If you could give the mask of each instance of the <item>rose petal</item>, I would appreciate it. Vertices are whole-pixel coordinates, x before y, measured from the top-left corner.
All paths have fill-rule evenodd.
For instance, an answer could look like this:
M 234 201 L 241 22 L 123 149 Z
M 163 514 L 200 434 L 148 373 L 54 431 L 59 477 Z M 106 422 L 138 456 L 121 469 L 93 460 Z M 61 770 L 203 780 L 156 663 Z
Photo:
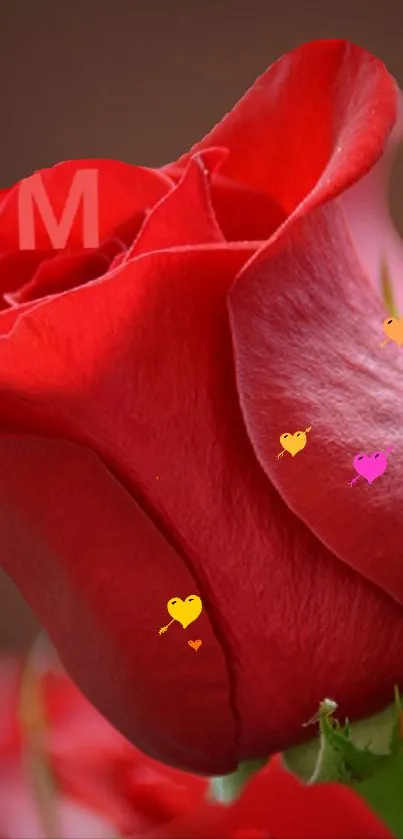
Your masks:
M 179 160 L 179 165 L 185 165 L 191 155 L 209 146 L 228 147 L 229 154 L 219 173 L 260 192 L 266 191 L 288 215 L 318 184 L 322 193 L 328 198 L 340 192 L 369 170 L 382 151 L 382 145 L 396 118 L 397 100 L 396 84 L 381 62 L 361 48 L 343 40 L 308 42 L 280 58 L 264 73 L 224 119 L 185 155 Z
M 273 246 L 269 244 L 241 275 L 229 296 L 239 392 L 248 434 L 263 469 L 292 510 L 341 559 L 403 603 L 403 567 L 401 562 L 400 489 L 399 477 L 403 468 L 400 428 L 403 422 L 402 388 L 403 356 L 395 345 L 390 352 L 380 349 L 382 308 L 357 259 L 349 238 L 341 208 L 334 202 L 306 218 Z M 392 445 L 386 473 L 369 487 L 362 478 L 356 487 L 348 484 L 356 475 L 351 464 L 355 454 L 381 451 Z M 306 449 L 295 458 L 276 459 L 282 448 L 278 438 L 285 432 L 303 431 L 311 425 Z
M 0 313 L 0 335 L 7 335 L 24 314 L 32 310 L 46 301 L 47 298 L 40 298 L 39 300 L 35 299 L 26 302 L 9 309 L 3 310 Z
M 9 438 L 0 440 L 1 465 L 0 490 L 1 502 L 0 541 L 5 570 L 12 576 L 62 654 L 66 667 L 94 704 L 128 737 L 156 759 L 167 756 L 172 763 L 210 774 L 235 768 L 234 727 L 228 695 L 228 678 L 224 654 L 211 626 L 207 601 L 194 631 L 203 638 L 203 648 L 196 654 L 187 645 L 188 636 L 177 623 L 161 637 L 157 630 L 169 620 L 165 603 L 176 594 L 183 597 L 199 591 L 199 583 L 181 556 L 162 533 L 155 510 L 146 514 L 90 451 L 70 444 L 49 440 Z
M 236 714 L 238 757 L 246 759 L 291 746 L 308 735 L 302 724 L 313 715 L 324 695 L 337 697 L 341 715 L 364 716 L 386 705 L 403 675 L 401 610 L 391 599 L 336 560 L 286 507 L 257 464 L 241 418 L 233 373 L 233 360 L 226 307 L 228 289 L 251 250 L 225 244 L 149 254 L 130 261 L 113 275 L 37 306 L 21 318 L 4 342 L 0 360 L 2 419 L 10 428 L 79 440 L 98 451 L 145 510 L 151 510 L 170 543 L 186 558 L 226 655 L 231 681 L 231 706 Z M 111 510 L 94 477 L 78 499 L 86 524 L 86 541 L 80 548 L 67 540 L 82 538 L 77 511 L 69 505 L 73 487 L 77 496 L 85 478 L 68 478 L 49 454 L 47 469 L 52 469 L 46 496 L 31 487 L 34 474 L 43 482 L 44 470 L 7 445 L 1 455 L 0 484 L 5 505 L 0 537 L 8 570 L 52 632 L 60 651 L 86 692 L 124 730 L 133 730 L 127 719 L 139 706 L 145 717 L 136 741 L 159 740 L 159 754 L 170 760 L 178 747 L 166 742 L 166 712 L 157 715 L 166 693 L 154 672 L 145 677 L 147 651 L 139 650 L 145 631 L 136 628 L 159 624 L 143 595 L 138 604 L 145 616 L 136 619 L 127 598 L 131 588 L 142 592 L 161 586 L 160 602 L 189 589 L 176 558 L 162 540 L 148 549 L 159 567 L 167 550 L 166 571 L 158 582 L 151 562 L 138 571 L 130 553 L 140 537 L 134 512 L 118 528 L 113 549 L 99 525 L 100 511 Z M 33 552 L 31 527 L 55 548 L 52 557 L 40 559 Z M 170 727 L 184 741 L 190 729 L 177 728 L 189 712 L 180 696 L 173 699 L 179 720 Z M 74 576 L 72 584 L 62 576 L 49 606 L 51 571 Z M 207 746 L 206 763 L 222 759 L 213 738 Z M 100 579 L 97 538 L 108 553 Z M 200 765 L 197 757 L 180 754 L 180 765 Z M 104 648 L 103 674 L 93 651 Z M 9 506 L 19 509 L 15 535 Z M 26 549 L 15 541 L 24 530 L 28 535 Z M 81 649 L 71 627 L 86 638 Z M 212 676 L 203 670 L 207 697 Z M 92 311 L 92 330 L 87 329 L 87 312 Z M 194 657 L 199 662 L 205 650 L 204 644 Z M 144 679 L 145 700 L 137 694 Z M 199 700 L 204 707 L 204 694 L 199 684 Z M 58 519 L 53 504 L 66 516 Z M 158 662 L 164 675 L 168 665 Z M 224 714 L 229 713 L 226 696 Z
M 40 264 L 55 255 L 53 251 L 17 251 L 17 252 L 6 254 L 0 256 L 0 292 L 5 300 L 7 305 L 15 305 L 13 301 L 13 293 L 17 292 L 19 288 L 29 282 Z M 5 306 L 4 301 L 0 301 L 3 308 Z
M 209 186 L 210 173 L 221 165 L 226 156 L 225 150 L 217 149 L 210 149 L 202 154 L 195 155 L 191 160 L 179 184 L 160 200 L 147 217 L 138 237 L 127 253 L 126 261 L 147 252 L 179 246 L 186 246 L 211 242 L 223 242 L 224 238 L 217 223 L 211 201 Z
M 136 213 L 127 221 L 116 229 L 112 237 L 103 242 L 98 250 L 84 250 L 74 253 L 67 253 L 63 251 L 20 251 L 0 258 L 0 281 L 4 275 L 4 286 L 7 291 L 3 296 L 8 305 L 15 307 L 29 301 L 34 301 L 49 295 L 66 291 L 98 277 L 105 273 L 110 267 L 125 259 L 127 250 L 135 238 L 143 221 L 145 213 L 142 209 Z
M 53 294 L 60 293 L 85 283 L 105 273 L 109 266 L 109 261 L 103 254 L 97 251 L 87 251 L 83 253 L 59 253 L 52 258 L 45 261 L 40 264 L 32 279 L 26 284 L 21 286 L 14 294 L 7 294 L 7 300 L 14 305 L 19 305 L 23 303 Z
M 264 192 L 237 183 L 226 177 L 222 177 L 219 171 L 215 170 L 211 173 L 210 184 L 210 197 L 219 226 L 227 241 L 255 241 L 269 238 L 277 227 L 285 220 L 286 214 L 278 203 Z M 176 183 L 183 177 L 184 168 L 176 164 L 171 164 L 165 169 Z M 207 153 L 214 150 L 206 149 Z
M 85 159 L 64 162 L 47 169 L 39 170 L 45 190 L 57 220 L 61 219 L 75 174 L 82 169 L 96 169 L 98 174 L 99 237 L 101 242 L 113 233 L 115 229 L 133 216 L 136 212 L 153 205 L 171 188 L 172 183 L 168 176 L 159 170 L 137 167 L 118 161 L 99 159 Z M 19 250 L 18 196 L 20 183 L 16 183 L 0 205 L 0 250 L 7 251 Z M 75 216 L 66 246 L 80 249 L 84 246 L 82 210 L 80 209 Z M 36 208 L 35 213 L 36 249 L 48 249 L 50 239 L 41 217 Z M 35 173 L 31 178 L 36 177 L 39 173 Z
M 224 235 L 228 241 L 254 241 L 268 239 L 276 229 L 284 222 L 286 216 L 284 211 L 276 201 L 266 193 L 245 187 L 217 174 L 213 174 L 211 182 L 211 198 L 217 220 Z

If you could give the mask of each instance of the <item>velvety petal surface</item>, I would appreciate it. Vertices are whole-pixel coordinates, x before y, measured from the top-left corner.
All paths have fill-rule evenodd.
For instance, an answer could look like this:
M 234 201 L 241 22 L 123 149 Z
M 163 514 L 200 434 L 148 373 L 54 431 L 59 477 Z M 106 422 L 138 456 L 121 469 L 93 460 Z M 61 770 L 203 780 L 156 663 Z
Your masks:
M 31 464 L 23 441 L 3 441 L 1 483 L 5 519 L 0 529 L 1 549 L 9 571 L 53 637 L 70 670 L 92 701 L 149 753 L 186 767 L 192 764 L 205 772 L 232 759 L 222 754 L 222 734 L 213 734 L 203 756 L 194 740 L 182 680 L 183 668 L 198 665 L 198 679 L 207 678 L 205 692 L 198 680 L 194 698 L 205 709 L 207 723 L 212 717 L 229 716 L 229 700 L 236 723 L 236 754 L 242 760 L 294 744 L 307 734 L 302 725 L 315 711 L 320 700 L 331 693 L 340 702 L 340 714 L 365 715 L 388 703 L 394 685 L 403 679 L 401 610 L 391 599 L 337 561 L 286 507 L 256 462 L 241 417 L 235 385 L 226 303 L 228 289 L 249 254 L 239 247 L 209 246 L 150 254 L 134 259 L 113 275 L 35 307 L 16 323 L 1 350 L 2 426 L 80 441 L 98 452 L 128 491 L 128 521 L 113 525 L 110 540 L 97 523 L 101 509 L 110 528 L 111 500 L 102 497 L 100 479 L 81 476 L 75 487 L 73 455 L 69 480 L 53 455 Z M 170 597 L 190 594 L 188 572 L 196 584 L 229 667 L 229 685 L 223 694 L 220 679 L 214 693 L 216 647 L 198 621 L 194 626 L 204 643 L 191 664 L 184 665 L 177 632 L 162 638 L 154 635 L 160 619 L 150 613 L 148 578 L 152 579 L 151 603 L 159 614 Z M 158 535 L 146 521 L 144 543 L 133 510 L 133 497 L 157 527 Z M 34 555 L 32 530 L 54 546 L 51 556 L 42 549 Z M 69 502 L 81 483 L 82 528 Z M 45 505 L 41 489 L 47 464 L 60 482 L 58 491 L 50 475 Z M 131 605 L 134 592 L 141 592 L 140 615 Z M 165 689 L 165 673 L 173 664 L 169 693 Z M 38 473 L 36 493 L 27 478 Z M 25 546 L 16 542 L 16 533 L 25 534 Z M 86 327 L 88 310 L 93 316 L 91 332 Z M 173 646 L 172 659 L 167 658 L 166 641 Z M 61 518 L 49 509 L 52 498 Z M 99 560 L 98 535 L 104 550 Z M 84 640 L 78 649 L 76 631 Z M 178 694 L 171 688 L 177 677 Z
M 336 202 L 306 217 L 273 245 L 268 245 L 240 276 L 230 296 L 230 305 L 239 392 L 248 434 L 263 469 L 292 510 L 340 558 L 403 603 L 403 579 L 401 525 L 403 456 L 399 429 L 403 420 L 403 355 L 395 344 L 389 353 L 381 348 L 383 307 L 361 267 L 348 234 L 343 209 Z M 386 472 L 369 485 L 362 477 L 354 487 L 348 483 L 357 476 L 352 464 L 355 454 L 381 452 L 392 446 Z M 280 435 L 310 427 L 306 449 L 293 458 L 287 454 L 278 460 Z
M 171 763 L 210 774 L 230 770 L 235 764 L 234 724 L 229 703 L 228 677 L 224 655 L 210 622 L 208 602 L 194 629 L 186 633 L 177 623 L 161 637 L 157 631 L 170 620 L 165 606 L 170 597 L 199 593 L 198 581 L 159 526 L 155 512 L 148 506 L 148 514 L 115 480 L 91 451 L 59 441 L 11 438 L 0 443 L 4 477 L 7 470 L 11 481 L 0 482 L 1 509 L 0 542 L 5 570 L 10 573 L 62 653 L 67 669 L 101 711 L 130 739 L 157 759 L 168 755 Z M 188 646 L 187 639 L 202 636 L 203 646 L 197 653 Z

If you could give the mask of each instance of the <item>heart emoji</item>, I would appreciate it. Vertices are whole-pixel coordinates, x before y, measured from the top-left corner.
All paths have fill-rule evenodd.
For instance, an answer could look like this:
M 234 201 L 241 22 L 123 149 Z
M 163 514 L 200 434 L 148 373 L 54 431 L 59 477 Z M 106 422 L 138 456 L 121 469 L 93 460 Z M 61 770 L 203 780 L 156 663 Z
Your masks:
M 181 624 L 184 629 L 186 628 L 199 617 L 202 611 L 202 600 L 196 595 L 188 595 L 184 602 L 181 598 L 177 597 L 172 598 L 167 604 L 167 610 L 170 616 Z
M 388 340 L 395 342 L 399 346 L 403 346 L 403 318 L 388 317 L 384 320 L 383 324 L 383 328 Z
M 387 458 L 385 452 L 375 452 L 369 456 L 365 454 L 359 454 L 354 457 L 353 462 L 353 466 L 359 476 L 363 477 L 370 485 L 374 480 L 385 472 L 387 465 Z
M 307 441 L 306 433 L 310 430 L 310 428 L 305 431 L 298 431 L 293 434 L 285 433 L 280 436 L 280 443 L 285 451 L 289 452 L 293 457 L 300 451 L 305 448 Z
M 202 644 L 202 640 L 198 640 L 194 641 L 190 640 L 188 641 L 188 645 L 196 651 L 197 651 Z

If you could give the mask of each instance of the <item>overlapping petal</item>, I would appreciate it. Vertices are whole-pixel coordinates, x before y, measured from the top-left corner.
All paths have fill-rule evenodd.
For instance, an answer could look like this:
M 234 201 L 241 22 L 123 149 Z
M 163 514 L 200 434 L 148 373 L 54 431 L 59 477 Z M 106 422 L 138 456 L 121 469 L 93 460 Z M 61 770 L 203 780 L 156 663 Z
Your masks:
M 344 40 L 309 42 L 281 57 L 260 76 L 227 116 L 178 162 L 183 166 L 192 154 L 212 145 L 228 148 L 229 154 L 219 173 L 251 189 L 270 195 L 288 216 L 309 195 L 309 203 L 336 195 L 367 173 L 382 153 L 383 144 L 395 121 L 397 112 L 397 85 L 382 63 L 368 52 Z M 163 171 L 170 172 L 169 166 Z
M 273 247 L 269 246 L 248 266 L 231 293 L 230 305 L 239 390 L 243 413 L 253 447 L 267 477 L 272 481 L 288 505 L 338 557 L 403 603 L 403 571 L 401 561 L 401 474 L 403 466 L 399 429 L 403 418 L 402 390 L 403 358 L 396 344 L 388 354 L 381 348 L 383 309 L 357 259 L 341 208 L 333 204 L 309 216 Z M 392 446 L 386 473 L 370 486 L 362 481 L 353 487 L 348 484 L 356 475 L 351 462 L 356 454 L 382 451 Z M 303 430 L 311 425 L 307 447 L 298 457 L 277 459 L 280 449 L 280 434 Z
M 219 227 L 213 208 L 210 190 L 210 175 L 221 166 L 226 156 L 226 151 L 218 148 L 211 148 L 192 157 L 178 185 L 166 196 L 161 199 L 149 214 L 133 244 L 126 254 L 125 262 L 144 253 L 182 246 L 192 246 L 198 244 L 224 242 L 224 237 Z
M 339 509 L 360 487 L 334 489 L 346 450 L 339 423 L 344 417 L 351 447 L 357 445 L 359 396 L 343 418 L 344 398 L 362 383 L 375 395 L 384 369 L 367 361 L 379 314 L 373 293 L 366 286 L 337 206 L 320 207 L 368 173 L 382 154 L 396 115 L 397 88 L 381 64 L 364 52 L 341 41 L 303 46 L 270 68 L 235 109 L 176 169 L 176 186 L 156 197 L 134 246 L 102 279 L 0 316 L 0 460 L 0 547 L 7 569 L 50 632 L 70 670 L 90 698 L 122 730 L 150 754 L 184 767 L 215 774 L 230 770 L 236 762 L 293 745 L 307 734 L 303 726 L 324 696 L 336 696 L 342 715 L 363 716 L 389 702 L 393 686 L 403 678 L 401 608 L 385 591 L 399 598 L 401 573 L 395 562 L 388 584 L 377 565 L 398 543 L 386 530 L 396 519 L 385 511 L 385 492 L 372 501 L 376 515 L 382 507 L 383 524 L 369 554 L 369 541 L 338 533 L 320 505 L 331 504 L 341 528 L 348 526 Z M 258 229 L 276 234 L 263 248 L 255 241 L 227 242 L 236 228 L 235 211 L 226 230 L 222 220 L 231 182 L 238 200 L 244 188 L 253 206 L 272 208 Z M 206 607 L 196 627 L 204 646 L 194 655 L 177 626 L 159 638 L 163 607 L 173 595 L 185 596 L 194 589 Z M 308 449 L 292 464 L 276 461 L 278 436 L 306 410 L 306 424 L 324 429 L 314 454 Z M 397 386 L 388 367 L 385 407 L 390 412 Z M 363 416 L 367 443 L 384 410 L 378 401 L 374 426 Z M 304 466 L 317 480 L 302 478 Z M 368 493 L 357 502 L 360 516 Z M 229 150 L 225 160 L 214 146 Z
M 90 169 L 98 172 L 97 190 L 99 213 L 98 223 L 100 243 L 112 235 L 118 226 L 126 222 L 138 211 L 154 205 L 173 185 L 168 175 L 157 170 L 133 166 L 119 161 L 100 159 L 82 159 L 64 162 L 50 168 L 41 170 L 29 177 L 34 178 L 39 174 L 56 219 L 61 219 L 74 178 L 78 171 Z M 0 204 L 0 250 L 4 252 L 18 251 L 20 247 L 19 212 L 19 183 L 9 189 Z M 72 249 L 83 247 L 83 223 L 82 212 L 78 212 L 75 216 L 69 235 L 67 245 Z M 35 218 L 36 250 L 47 249 L 53 246 L 40 214 L 36 211 Z
M 169 621 L 165 605 L 170 598 L 201 591 L 195 574 L 163 528 L 154 509 L 145 509 L 128 494 L 90 451 L 62 442 L 39 439 L 2 439 L 0 445 L 4 479 L 7 471 L 11 480 L 0 483 L 1 504 L 0 543 L 4 565 L 55 641 L 72 676 L 102 712 L 131 740 L 157 759 L 169 755 L 171 763 L 203 772 L 230 771 L 236 764 L 233 720 L 229 703 L 228 675 L 224 655 L 211 624 L 208 601 L 198 623 L 198 633 L 202 633 L 204 657 L 194 653 L 187 644 L 188 636 L 178 624 L 161 637 L 157 630 Z M 200 694 L 206 695 L 201 707 Z
M 229 700 L 237 723 L 237 758 L 245 759 L 296 743 L 307 732 L 300 725 L 310 717 L 325 694 L 337 695 L 342 712 L 351 716 L 372 711 L 387 701 L 402 672 L 401 649 L 403 638 L 400 609 L 374 587 L 341 565 L 284 506 L 255 461 L 242 421 L 234 379 L 226 306 L 227 289 L 246 258 L 240 247 L 210 246 L 151 254 L 134 259 L 106 281 L 90 284 L 33 309 L 16 324 L 1 353 L 2 413 L 10 428 L 73 439 L 96 450 L 127 490 L 127 521 L 113 522 L 111 487 L 87 474 L 85 453 L 69 454 L 70 478 L 51 450 L 33 462 L 23 441 L 3 441 L 0 484 L 5 518 L 0 529 L 1 547 L 7 568 L 52 635 L 76 679 L 99 708 L 150 753 L 157 754 L 186 767 L 194 762 L 206 772 L 222 763 L 223 736 L 210 737 L 209 750 L 200 762 L 187 725 L 194 724 L 183 704 L 191 699 L 183 692 L 183 646 L 177 635 L 154 637 L 161 606 L 176 593 L 189 594 L 190 574 L 212 620 L 216 639 L 197 653 L 198 698 L 205 683 L 205 699 L 213 703 L 205 719 L 216 718 L 216 703 L 227 719 Z M 32 528 L 53 546 L 52 554 L 34 553 L 32 534 L 26 547 L 16 542 L 16 533 L 29 533 Z M 220 644 L 229 668 L 229 682 L 213 691 Z M 102 650 L 102 668 L 86 666 L 93 649 Z M 134 497 L 146 515 L 144 539 L 134 509 Z M 123 516 L 124 490 L 116 485 L 116 513 Z M 96 523 L 102 508 L 111 538 Z M 79 657 L 71 618 L 83 641 Z M 167 665 L 172 673 L 168 695 L 164 684 Z M 86 330 L 86 311 L 94 313 L 91 331 Z M 63 620 L 58 601 L 62 595 L 67 611 Z M 172 645 L 172 660 L 166 658 L 165 640 Z M 76 481 L 73 471 L 81 465 L 85 472 Z M 138 592 L 140 613 L 130 603 Z M 72 531 L 67 541 L 68 521 L 75 521 Z M 368 623 L 374 636 L 368 648 Z M 96 528 L 103 550 L 93 539 Z M 158 714 L 158 732 L 151 718 Z M 137 691 L 145 691 L 144 705 Z

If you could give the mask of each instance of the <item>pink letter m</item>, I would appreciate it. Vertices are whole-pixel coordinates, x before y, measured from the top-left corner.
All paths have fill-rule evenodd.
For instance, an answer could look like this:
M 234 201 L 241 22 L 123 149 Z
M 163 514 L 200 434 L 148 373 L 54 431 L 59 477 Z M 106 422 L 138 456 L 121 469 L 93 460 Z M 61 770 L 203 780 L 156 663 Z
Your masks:
M 99 247 L 98 169 L 80 169 L 75 173 L 63 210 L 61 218 L 58 223 L 51 205 L 40 172 L 22 181 L 19 187 L 18 202 L 19 224 L 19 245 L 21 250 L 35 250 L 36 244 L 34 210 L 34 199 L 53 248 L 58 249 L 64 248 L 70 234 L 81 199 L 83 203 L 83 248 L 91 249 Z

